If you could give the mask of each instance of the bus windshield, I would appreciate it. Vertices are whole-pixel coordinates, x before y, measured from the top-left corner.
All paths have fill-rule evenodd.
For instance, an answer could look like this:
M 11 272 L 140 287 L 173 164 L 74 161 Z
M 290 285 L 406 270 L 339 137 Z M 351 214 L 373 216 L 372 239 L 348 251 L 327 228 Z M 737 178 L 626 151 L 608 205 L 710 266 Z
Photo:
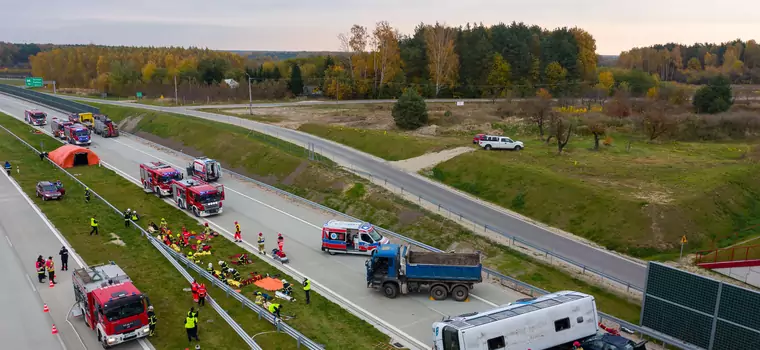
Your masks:
M 458 331 L 452 327 L 446 326 L 443 330 L 442 334 L 443 342 L 443 350 L 460 350 L 459 340 L 458 335 Z
M 125 301 L 120 303 L 116 303 L 112 306 L 104 309 L 104 314 L 107 319 L 112 322 L 121 319 L 133 316 L 138 315 L 144 312 L 145 307 L 142 298 L 134 298 L 134 299 Z

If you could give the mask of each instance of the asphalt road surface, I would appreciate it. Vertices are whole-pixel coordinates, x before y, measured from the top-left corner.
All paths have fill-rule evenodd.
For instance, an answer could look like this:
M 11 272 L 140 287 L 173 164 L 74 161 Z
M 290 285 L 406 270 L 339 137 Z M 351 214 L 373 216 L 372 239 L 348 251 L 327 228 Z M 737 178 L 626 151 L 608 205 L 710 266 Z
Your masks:
M 102 349 L 96 338 L 96 334 L 86 326 L 80 317 L 69 316 L 69 311 L 75 302 L 70 271 L 80 267 L 70 247 L 69 271 L 60 271 L 61 264 L 58 252 L 63 245 L 52 230 L 18 190 L 4 172 L 0 177 L 0 233 L 4 242 L 0 242 L 0 261 L 3 267 L 0 272 L 4 287 L 0 291 L 3 308 L 3 315 L 0 319 L 0 337 L 3 349 Z M 54 288 L 49 288 L 47 281 L 39 284 L 33 263 L 38 255 L 53 256 L 56 264 L 57 284 Z M 117 349 L 134 350 L 152 348 L 148 342 L 130 342 L 118 346 Z M 59 336 L 52 335 L 51 330 L 53 322 L 57 327 Z M 45 302 L 49 308 L 49 314 L 42 313 Z
M 383 322 L 393 326 L 423 343 L 432 344 L 431 323 L 447 316 L 454 316 L 474 311 L 484 311 L 526 296 L 488 283 L 477 284 L 469 302 L 462 303 L 451 300 L 441 301 L 430 301 L 427 295 L 408 295 L 391 300 L 366 287 L 364 262 L 366 258 L 361 256 L 329 255 L 321 251 L 321 226 L 328 220 L 336 218 L 331 215 L 262 189 L 250 182 L 223 175 L 221 183 L 225 185 L 226 199 L 223 204 L 224 213 L 207 219 L 214 226 L 224 228 L 229 239 L 234 228 L 234 220 L 240 223 L 244 240 L 255 245 L 257 233 L 263 231 L 269 251 L 274 247 L 277 233 L 282 233 L 285 238 L 284 248 L 290 259 L 289 266 L 316 283 L 320 284 L 376 316 Z M 119 174 L 139 184 L 139 164 L 159 160 L 170 164 L 183 171 L 190 160 L 172 152 L 157 149 L 145 144 L 138 138 L 131 136 L 105 139 L 95 135 L 91 149 L 97 153 L 103 162 L 119 170 Z M 24 109 L 33 107 L 47 112 L 49 117 L 62 114 L 48 108 L 0 95 L 0 110 L 22 120 Z M 180 224 L 190 225 L 194 220 L 189 217 L 185 223 L 169 223 L 170 227 L 178 229 Z M 253 245 L 242 244 L 241 249 L 253 250 Z
M 294 130 L 275 126 L 246 119 L 199 111 L 182 107 L 162 107 L 142 105 L 132 103 L 92 99 L 76 98 L 100 103 L 148 109 L 182 114 L 236 125 L 283 139 L 304 146 L 313 143 L 315 151 L 328 157 L 342 165 L 370 173 L 374 176 L 385 179 L 408 192 L 444 206 L 451 211 L 461 214 L 471 220 L 500 232 L 516 236 L 533 245 L 553 252 L 558 255 L 614 277 L 643 289 L 645 285 L 646 266 L 634 260 L 603 250 L 555 233 L 545 228 L 525 221 L 506 212 L 485 204 L 471 196 L 452 189 L 415 174 L 411 174 L 390 165 L 387 161 L 328 140 Z M 255 104 L 253 108 L 301 104 L 301 103 Z M 352 101 L 349 103 L 383 103 L 383 101 Z

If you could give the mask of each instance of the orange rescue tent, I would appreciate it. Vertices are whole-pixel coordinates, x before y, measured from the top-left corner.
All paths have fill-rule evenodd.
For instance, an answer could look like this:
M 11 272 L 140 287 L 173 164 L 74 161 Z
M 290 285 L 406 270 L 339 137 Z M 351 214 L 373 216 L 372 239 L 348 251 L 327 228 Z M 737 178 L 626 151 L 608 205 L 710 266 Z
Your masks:
M 70 168 L 79 165 L 97 165 L 101 159 L 92 151 L 86 148 L 73 145 L 64 145 L 53 151 L 48 153 L 48 158 L 63 168 Z

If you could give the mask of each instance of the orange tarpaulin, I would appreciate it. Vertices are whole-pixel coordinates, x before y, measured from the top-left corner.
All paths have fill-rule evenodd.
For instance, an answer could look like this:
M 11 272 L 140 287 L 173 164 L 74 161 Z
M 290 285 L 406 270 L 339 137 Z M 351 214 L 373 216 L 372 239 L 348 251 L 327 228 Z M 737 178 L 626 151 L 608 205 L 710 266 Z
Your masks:
M 273 291 L 279 290 L 283 288 L 283 284 L 280 280 L 269 277 L 268 277 L 255 282 L 254 284 L 259 287 L 266 290 Z
M 48 153 L 48 158 L 63 168 L 70 168 L 77 165 L 95 165 L 99 163 L 99 157 L 92 151 L 86 148 L 73 145 L 64 145 L 53 151 Z

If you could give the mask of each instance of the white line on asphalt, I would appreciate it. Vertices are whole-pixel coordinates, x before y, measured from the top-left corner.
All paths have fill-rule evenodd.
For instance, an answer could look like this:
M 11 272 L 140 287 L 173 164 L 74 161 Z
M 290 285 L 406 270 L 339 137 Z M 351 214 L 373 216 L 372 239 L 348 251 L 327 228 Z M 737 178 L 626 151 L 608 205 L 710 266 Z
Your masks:
M 76 303 L 74 304 L 73 304 L 69 311 L 69 312 L 66 317 L 66 321 L 70 326 L 73 329 L 75 329 L 74 325 L 69 321 L 69 314 L 70 316 L 73 309 L 75 305 L 76 307 Z M 79 333 L 75 331 L 75 333 L 77 337 L 84 349 L 87 349 L 86 345 L 84 343 Z M 83 313 L 82 317 L 84 318 L 85 316 Z
M 7 241 L 11 248 L 12 246 L 13 248 L 13 245 L 11 241 L 10 240 L 9 236 L 5 235 L 7 236 L 5 236 Z
M 25 274 L 26 277 L 28 282 L 29 282 L 31 289 L 32 287 L 33 292 L 37 292 L 36 288 L 32 282 L 32 281 L 28 274 Z

